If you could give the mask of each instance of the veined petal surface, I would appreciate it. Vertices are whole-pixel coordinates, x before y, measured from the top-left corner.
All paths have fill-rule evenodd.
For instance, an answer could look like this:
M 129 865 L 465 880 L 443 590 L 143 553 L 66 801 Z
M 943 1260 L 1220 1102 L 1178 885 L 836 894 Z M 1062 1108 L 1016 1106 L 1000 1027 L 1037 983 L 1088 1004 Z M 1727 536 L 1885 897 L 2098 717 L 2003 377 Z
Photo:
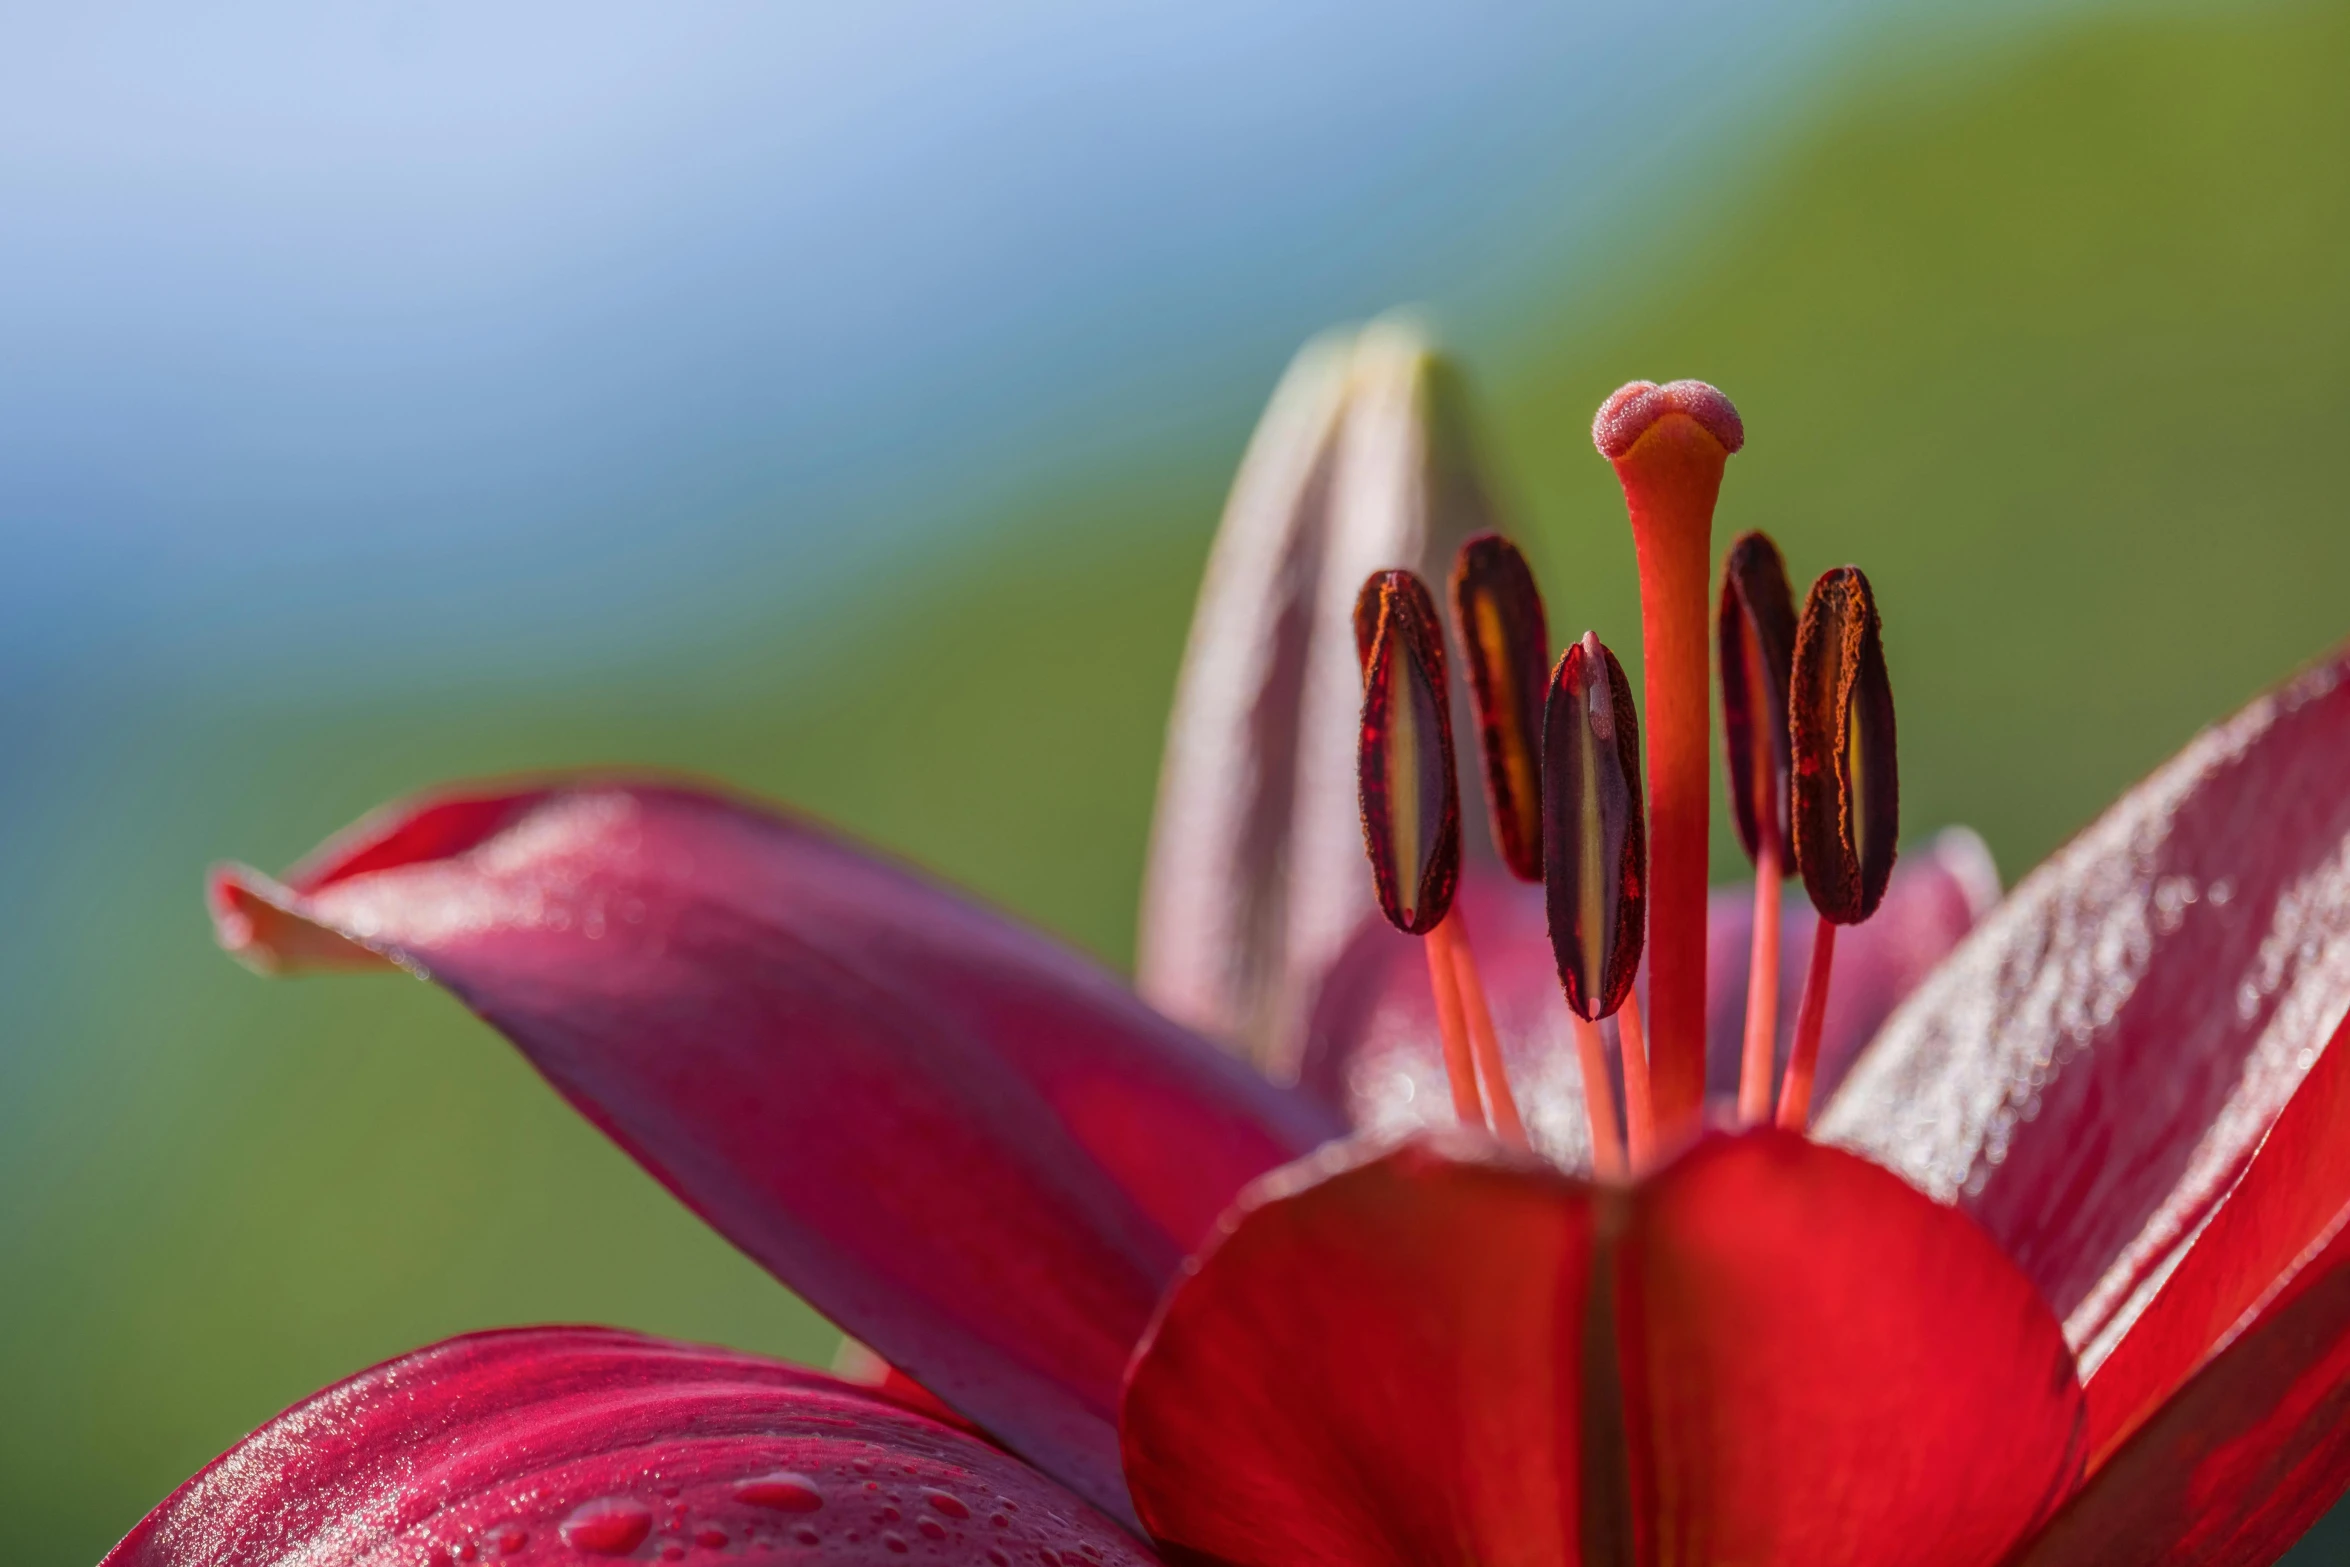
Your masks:
M 2350 1228 L 2344 1228 L 2308 1257 L 2252 1321 L 2117 1450 L 2014 1567 L 2269 1567 L 2340 1499 L 2350 1484 Z
M 1375 917 L 1359 929 L 1321 987 L 1309 1029 L 1300 1085 L 1344 1110 L 1357 1127 L 1389 1133 L 1452 1123 L 1424 954 Z M 1455 906 L 1480 965 L 1516 1094 L 1536 1147 L 1563 1164 L 1589 1167 L 1589 1137 L 1575 1052 L 1544 917 L 1542 895 L 1488 863 L 1464 867 Z M 1998 898 L 1997 874 L 1979 837 L 1951 828 L 1895 867 L 1884 903 L 1869 922 L 1843 931 L 1837 950 L 1836 984 L 1822 1033 L 1821 1082 L 1833 1086 L 1899 1002 L 1922 981 Z M 1754 898 L 1750 887 L 1717 888 L 1709 902 L 1708 1096 L 1724 1101 L 1736 1098 Z M 1816 918 L 1799 889 L 1789 890 L 1783 916 L 1780 1058 L 1791 1043 L 1798 990 Z
M 1153 1557 L 1099 1512 L 991 1444 L 836 1379 L 756 1358 L 599 1328 L 541 1328 L 485 1333 L 446 1341 L 371 1369 L 284 1412 L 190 1480 L 138 1524 L 101 1567 L 446 1567 L 462 1562 L 565 1563 L 623 1559 L 819 1563 L 872 1567 L 916 1558 L 958 1567 L 993 1567 L 1014 1550 L 1033 1560 L 1040 1549 L 1100 1567 L 1149 1567 Z
M 1285 1078 L 1293 1074 L 1311 987 L 1373 902 L 1363 863 L 1355 794 L 1362 674 L 1350 613 L 1356 591 L 1373 571 L 1398 567 L 1440 580 L 1461 540 L 1495 525 L 1495 508 L 1478 470 L 1454 373 L 1411 324 L 1385 320 L 1310 343 L 1289 369 L 1260 423 L 1234 483 L 1200 591 L 1168 731 L 1141 909 L 1136 983 L 1147 1001 Z M 1463 823 L 1473 858 L 1492 854 L 1481 811 Z M 1450 693 L 1457 733 L 1476 732 L 1463 682 Z
M 2057 1322 L 1971 1221 L 1851 1155 L 1771 1129 L 1708 1139 L 1631 1188 L 1603 1188 L 1463 1135 L 1379 1152 L 1335 1149 L 1257 1185 L 1168 1301 L 1130 1372 L 1123 1419 L 1127 1471 L 1143 1522 L 1171 1552 L 1253 1567 L 1292 1565 L 1757 1563 L 1764 1567 L 1990 1567 L 2060 1500 L 2078 1473 L 2081 1394 Z
M 231 869 L 214 886 L 222 942 L 263 965 L 372 951 L 437 980 L 511 1039 L 571 1102 L 728 1238 L 887 1360 L 1107 1510 L 1123 1510 L 1112 1421 L 1122 1366 L 1167 1280 L 1245 1182 L 1323 1141 L 1336 1120 L 1148 1010 L 1109 975 L 1058 945 L 803 823 L 682 785 L 585 781 L 452 795 L 392 809 L 279 883 Z
M 2094 1371 L 2232 1184 L 2350 1006 L 2350 665 L 2338 653 L 2198 737 L 2026 880 L 1891 1020 L 1821 1117 L 1820 1134 L 1887 1162 L 1932 1195 L 1962 1203 L 2043 1290 Z

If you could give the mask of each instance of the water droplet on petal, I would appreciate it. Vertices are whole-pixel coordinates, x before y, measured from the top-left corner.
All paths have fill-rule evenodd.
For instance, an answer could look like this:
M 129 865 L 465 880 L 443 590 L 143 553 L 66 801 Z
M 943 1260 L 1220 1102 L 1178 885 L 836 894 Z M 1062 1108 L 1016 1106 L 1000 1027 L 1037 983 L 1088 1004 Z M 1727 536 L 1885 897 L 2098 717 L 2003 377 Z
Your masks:
M 943 1540 L 946 1536 L 947 1532 L 943 1524 L 934 1519 L 926 1518 L 919 1520 L 917 1527 L 919 1532 L 927 1538 L 934 1540 Z
M 995 1567 L 1011 1567 L 1011 1558 L 1001 1547 L 990 1547 L 986 1553 L 987 1559 Z
M 970 1509 L 960 1498 L 949 1492 L 937 1489 L 924 1489 L 921 1494 L 930 1507 L 944 1516 L 959 1519 L 969 1517 Z
M 823 1496 L 815 1481 L 806 1475 L 785 1471 L 778 1471 L 739 1483 L 733 1493 L 735 1499 L 747 1504 L 791 1512 L 814 1512 L 823 1506 Z
M 649 1508 L 626 1497 L 609 1497 L 586 1502 L 571 1512 L 559 1528 L 564 1542 L 576 1550 L 603 1555 L 624 1555 L 634 1550 L 649 1535 L 653 1521 Z
M 893 1532 L 885 1532 L 880 1537 L 882 1544 L 893 1553 L 904 1554 L 909 1550 L 908 1542 L 901 1536 Z
M 810 1527 L 802 1527 L 794 1531 L 794 1538 L 801 1544 L 811 1546 L 818 1544 L 821 1538 L 818 1531 Z
M 713 1526 L 705 1526 L 697 1531 L 694 1538 L 696 1543 L 708 1549 L 723 1549 L 729 1542 L 729 1537 L 724 1530 Z
M 493 1532 L 491 1540 L 501 1554 L 515 1554 L 522 1550 L 528 1541 L 528 1532 L 517 1525 L 506 1525 Z

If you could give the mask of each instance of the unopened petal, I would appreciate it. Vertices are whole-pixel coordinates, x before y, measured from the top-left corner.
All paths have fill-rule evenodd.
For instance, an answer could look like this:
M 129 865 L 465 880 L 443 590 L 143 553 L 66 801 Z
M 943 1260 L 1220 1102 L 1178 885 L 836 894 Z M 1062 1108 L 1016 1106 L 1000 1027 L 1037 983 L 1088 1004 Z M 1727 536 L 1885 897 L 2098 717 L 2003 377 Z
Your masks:
M 1198 600 L 1168 733 L 1141 912 L 1137 984 L 1147 1001 L 1282 1076 L 1294 1072 L 1310 989 L 1374 901 L 1362 857 L 1356 809 L 1356 741 L 1363 679 L 1350 614 L 1355 592 L 1372 571 L 1397 567 L 1439 578 L 1463 538 L 1495 525 L 1494 507 L 1468 446 L 1454 375 L 1409 324 L 1387 320 L 1311 343 L 1290 368 L 1258 428 L 1231 493 Z M 1491 853 L 1481 813 L 1468 812 L 1467 841 L 1474 856 Z M 1465 691 L 1454 684 L 1455 729 L 1473 732 Z

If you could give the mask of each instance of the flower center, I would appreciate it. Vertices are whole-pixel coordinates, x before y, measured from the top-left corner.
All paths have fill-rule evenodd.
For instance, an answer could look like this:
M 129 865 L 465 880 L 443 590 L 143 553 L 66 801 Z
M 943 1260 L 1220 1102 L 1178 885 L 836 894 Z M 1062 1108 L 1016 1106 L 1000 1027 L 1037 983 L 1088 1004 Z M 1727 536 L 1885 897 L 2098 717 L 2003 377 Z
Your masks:
M 1450 577 L 1452 620 L 1467 672 L 1495 846 L 1512 874 L 1542 885 L 1558 976 L 1576 1045 L 1596 1172 L 1621 1177 L 1695 1132 L 1705 1115 L 1706 881 L 1710 819 L 1708 646 L 1718 650 L 1731 815 L 1756 872 L 1756 905 L 1736 1118 L 1807 1126 L 1838 925 L 1865 920 L 1881 901 L 1894 858 L 1898 804 L 1892 703 L 1873 592 L 1857 567 L 1832 569 L 1814 583 L 1798 621 L 1778 548 L 1760 532 L 1740 536 L 1722 563 L 1719 595 L 1708 616 L 1712 515 L 1726 461 L 1743 443 L 1743 427 L 1727 398 L 1701 382 L 1627 385 L 1598 412 L 1594 441 L 1615 466 L 1626 500 L 1641 574 L 1645 727 L 1619 661 L 1588 631 L 1551 664 L 1544 608 L 1530 568 L 1510 541 L 1488 532 L 1465 543 Z M 1381 571 L 1366 581 L 1354 613 L 1365 678 L 1358 779 L 1365 840 L 1382 912 L 1399 929 L 1423 938 L 1455 1113 L 1519 1146 L 1526 1141 L 1467 931 L 1453 902 L 1460 869 L 1459 791 L 1450 721 L 1444 628 L 1428 589 L 1408 571 Z M 1783 1078 L 1775 1091 L 1781 877 L 1796 869 L 1820 914 Z M 1635 988 L 1646 958 L 1647 1019 Z M 1601 1022 L 1616 1019 L 1614 1061 Z

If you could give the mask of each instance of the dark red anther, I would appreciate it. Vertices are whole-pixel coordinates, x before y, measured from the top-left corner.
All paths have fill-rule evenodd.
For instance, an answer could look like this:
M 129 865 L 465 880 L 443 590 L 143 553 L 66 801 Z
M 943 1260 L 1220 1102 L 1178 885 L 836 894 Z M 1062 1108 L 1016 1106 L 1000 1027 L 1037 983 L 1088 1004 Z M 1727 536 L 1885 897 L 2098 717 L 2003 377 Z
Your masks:
M 1825 920 L 1852 925 L 1868 918 L 1882 898 L 1894 863 L 1898 830 L 1898 781 L 1893 701 L 1882 649 L 1880 621 L 1868 580 L 1857 567 L 1845 566 L 1824 573 L 1810 589 L 1796 637 L 1790 689 L 1793 850 L 1811 900 Z
M 1357 598 L 1357 625 L 1367 620 L 1374 628 L 1365 662 L 1365 687 L 1358 758 L 1359 797 L 1365 840 L 1381 909 L 1390 922 L 1407 933 L 1426 934 L 1446 916 L 1454 894 L 1460 857 L 1459 810 L 1441 625 L 1428 589 L 1408 570 L 1374 572 Z
M 1547 624 L 1542 601 L 1529 565 L 1514 544 L 1498 533 L 1486 532 L 1467 540 L 1456 559 L 1450 583 L 1456 626 L 1466 660 L 1477 717 L 1487 795 L 1495 841 L 1508 868 L 1523 881 L 1542 880 L 1541 734 L 1550 660 Z
M 1797 625 L 1791 591 L 1780 552 L 1766 534 L 1753 530 L 1736 538 L 1724 560 L 1717 612 L 1717 642 L 1726 735 L 1725 760 L 1734 824 L 1749 860 L 1760 856 L 1766 835 L 1783 848 L 1789 842 L 1788 791 L 1791 757 L 1788 724 L 1788 691 Z
M 1616 1012 L 1630 991 L 1644 942 L 1646 850 L 1637 717 L 1627 682 L 1615 657 L 1589 632 L 1561 657 L 1549 684 L 1543 734 L 1543 791 L 1545 886 L 1549 933 L 1569 1008 L 1592 1021 Z

